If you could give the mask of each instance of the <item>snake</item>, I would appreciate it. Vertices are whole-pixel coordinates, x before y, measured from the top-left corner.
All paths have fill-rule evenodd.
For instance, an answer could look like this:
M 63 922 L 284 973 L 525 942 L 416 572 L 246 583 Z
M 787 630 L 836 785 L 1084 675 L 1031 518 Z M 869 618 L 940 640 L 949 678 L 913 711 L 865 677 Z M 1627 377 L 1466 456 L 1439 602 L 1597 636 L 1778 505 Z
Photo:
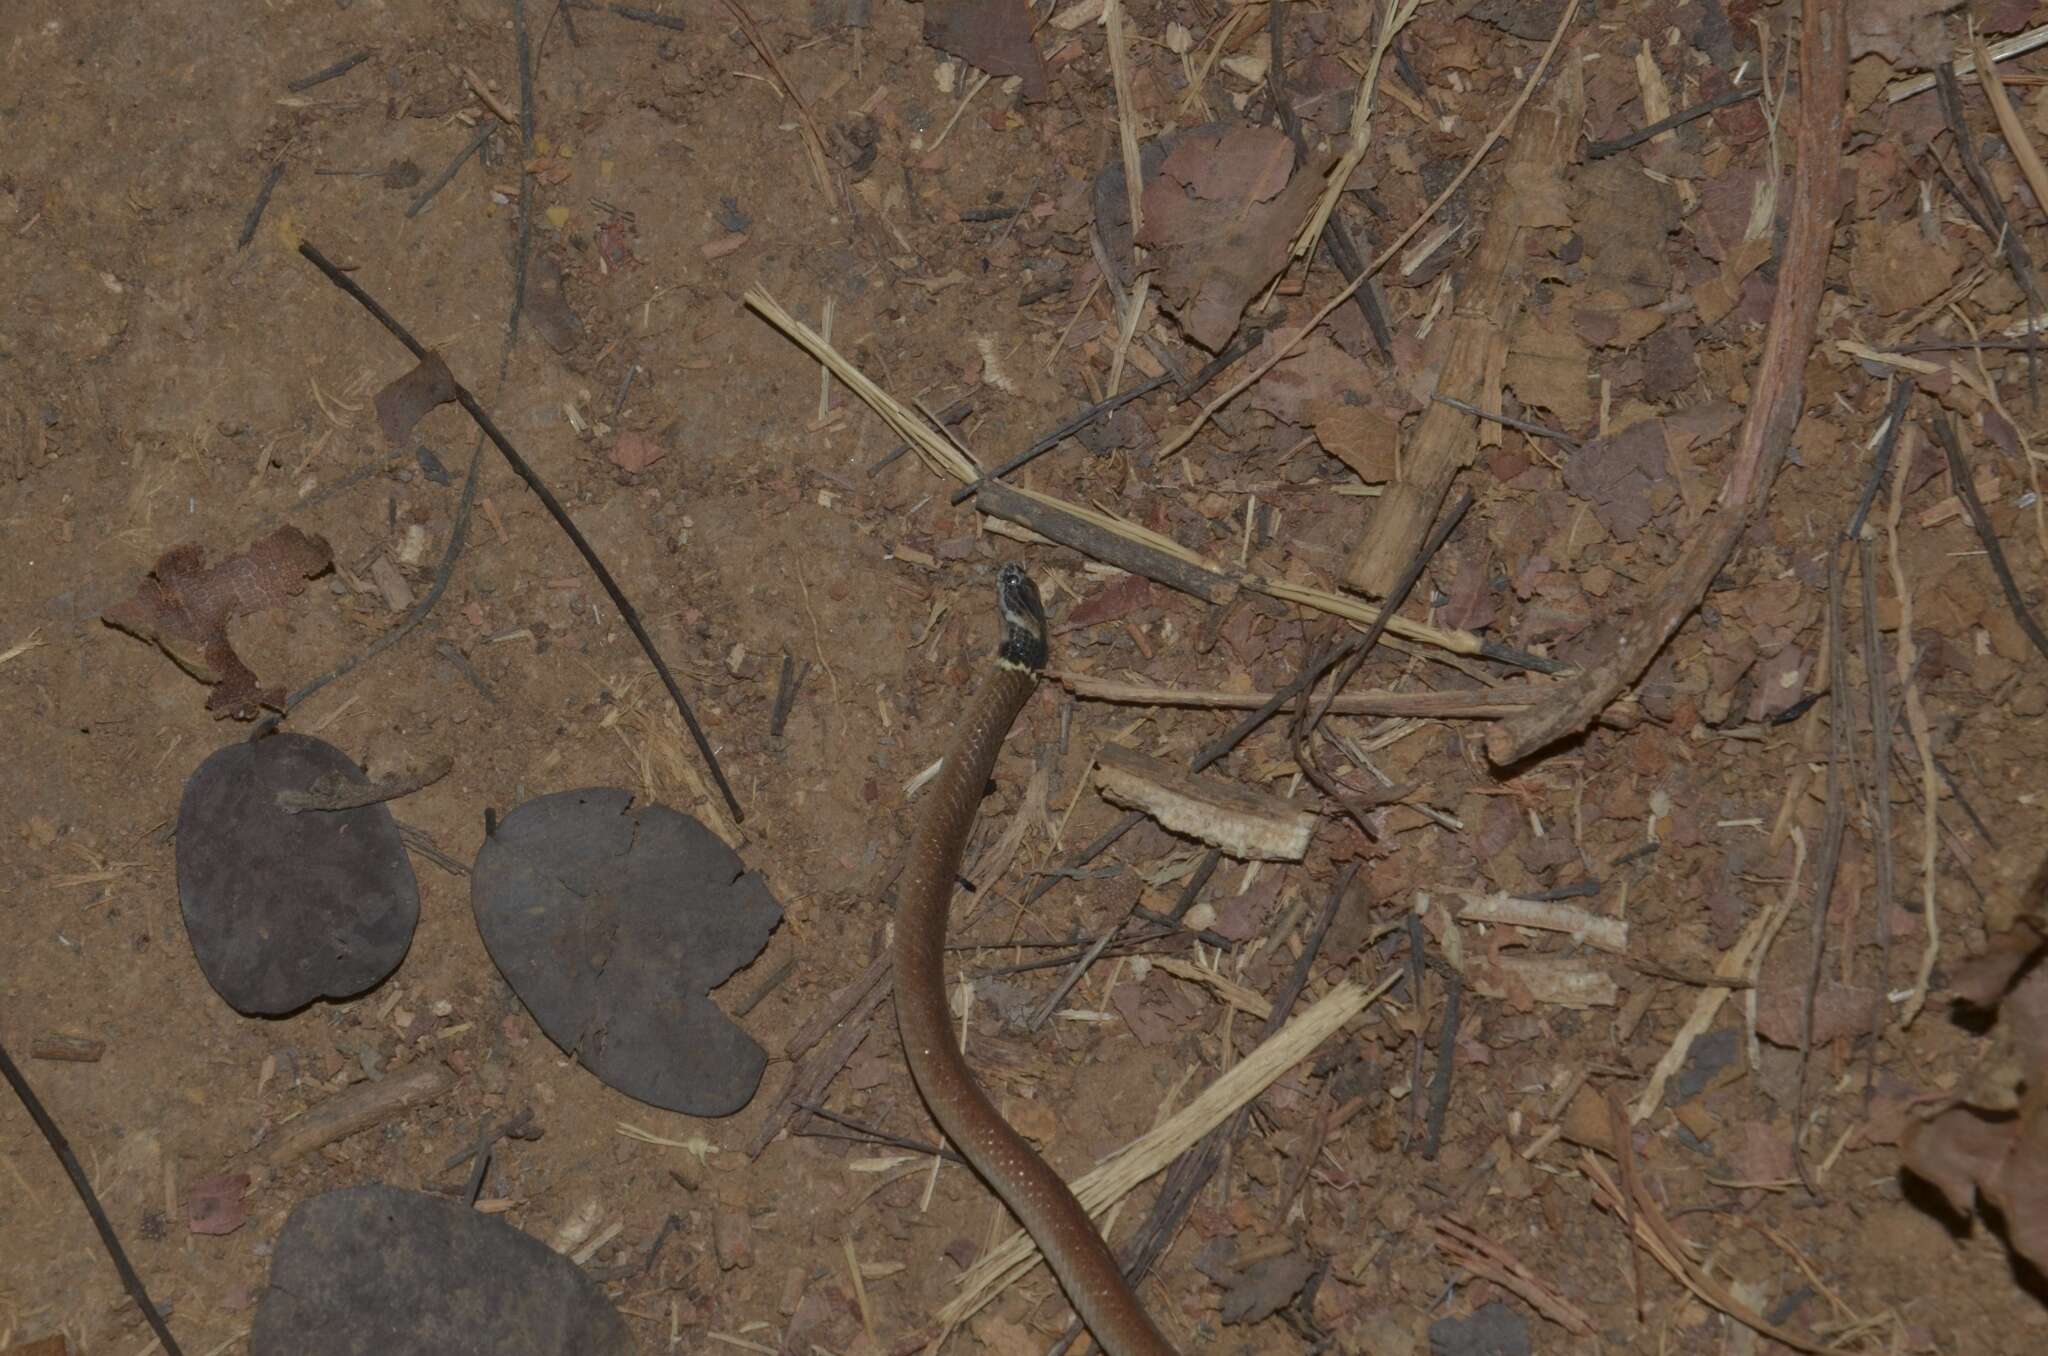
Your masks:
M 996 654 L 959 721 L 954 741 L 926 792 L 925 806 L 916 824 L 899 892 L 893 943 L 896 1013 L 911 1075 L 940 1129 L 1025 1228 L 1050 1266 L 1070 1302 L 1106 1356 L 1177 1356 L 1132 1289 L 1106 1243 L 1062 1178 L 1004 1118 L 975 1078 L 953 1033 L 944 980 L 944 957 L 950 900 L 981 800 L 1005 738 L 1034 691 L 1048 658 L 1047 619 L 1036 586 L 1020 564 L 1006 563 L 996 579 L 1002 633 Z

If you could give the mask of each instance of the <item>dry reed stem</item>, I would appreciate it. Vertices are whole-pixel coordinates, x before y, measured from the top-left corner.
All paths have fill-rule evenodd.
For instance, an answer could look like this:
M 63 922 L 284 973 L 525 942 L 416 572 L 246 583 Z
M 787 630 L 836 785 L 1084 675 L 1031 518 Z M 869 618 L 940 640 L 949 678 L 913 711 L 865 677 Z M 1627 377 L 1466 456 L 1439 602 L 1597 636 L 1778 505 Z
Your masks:
M 774 76 L 782 91 L 798 113 L 801 136 L 813 174 L 822 193 L 835 204 L 838 197 L 832 178 L 823 137 L 806 103 L 801 97 L 751 15 L 738 0 L 724 0 L 724 5 Z
M 1155 455 L 1161 461 L 1183 448 L 1208 422 L 1219 409 L 1261 379 L 1387 263 L 1445 205 L 1517 119 L 1550 64 L 1577 9 L 1578 0 L 1567 0 L 1550 41 L 1509 110 L 1474 150 L 1461 169 L 1435 199 L 1352 280 L 1312 315 L 1308 322 L 1290 336 L 1281 337 L 1274 353 L 1205 405 L 1186 427 L 1163 441 Z
M 1303 1059 L 1391 988 L 1403 972 L 1396 972 L 1368 990 L 1350 980 L 1339 984 L 1213 1082 L 1184 1107 L 1071 1184 L 1076 1197 L 1091 1216 L 1099 1217 L 1146 1179 L 1160 1171 Z M 939 1312 L 941 1339 L 1028 1271 L 1039 1259 L 1037 1247 L 1024 1232 L 1017 1232 L 989 1252 L 961 1279 L 962 1293 Z

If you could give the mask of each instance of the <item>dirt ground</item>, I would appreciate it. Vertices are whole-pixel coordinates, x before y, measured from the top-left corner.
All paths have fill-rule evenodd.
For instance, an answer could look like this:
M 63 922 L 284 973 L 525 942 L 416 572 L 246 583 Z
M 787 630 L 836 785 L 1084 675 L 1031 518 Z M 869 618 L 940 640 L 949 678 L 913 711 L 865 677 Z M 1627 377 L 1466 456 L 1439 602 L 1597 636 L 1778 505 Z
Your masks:
M 1016 558 L 1045 587 L 1056 668 L 1141 683 L 1267 692 L 1344 630 L 1330 618 L 1248 592 L 1216 607 L 985 520 L 906 455 L 876 472 L 896 438 L 836 383 L 822 414 L 818 365 L 740 302 L 757 283 L 886 389 L 933 409 L 974 402 L 960 435 L 985 464 L 1107 393 L 1118 336 L 1088 227 L 1097 174 L 1120 161 L 1107 41 L 1100 25 L 1043 23 L 1050 98 L 1032 103 L 926 45 L 919 5 L 748 0 L 782 76 L 728 9 L 669 5 L 680 28 L 527 0 L 535 142 L 504 128 L 415 216 L 406 208 L 522 85 L 504 0 L 222 6 L 9 3 L 0 11 L 0 1034 L 62 1126 L 187 1353 L 244 1349 L 279 1229 L 298 1202 L 351 1183 L 462 1188 L 479 1126 L 530 1107 L 542 1134 L 501 1146 L 481 1195 L 522 1230 L 619 1227 L 588 1259 L 645 1351 L 894 1351 L 925 1332 L 967 1263 L 1005 1231 L 988 1191 L 962 1168 L 818 1133 L 749 1146 L 790 1077 L 789 1040 L 884 944 L 911 780 L 938 757 L 989 649 L 995 567 Z M 1874 591 L 1887 669 L 1901 619 L 1889 554 L 1914 582 L 1915 698 L 1952 785 L 1943 786 L 1933 891 L 1941 939 L 1924 1010 L 1904 1025 L 1929 922 L 1923 908 L 1921 762 L 1902 714 L 1883 818 L 1855 757 L 1822 998 L 1879 995 L 1882 1033 L 1831 1025 L 1796 1092 L 1814 877 L 1825 829 L 1827 555 L 1868 470 L 1895 368 L 1846 357 L 1839 343 L 1990 328 L 2024 307 L 1995 246 L 1914 158 L 1939 123 L 1876 92 L 1913 66 L 1852 71 L 1855 180 L 1809 366 L 1806 417 L 1764 522 L 1611 723 L 1502 772 L 1481 722 L 1331 716 L 1325 764 L 1362 794 L 1368 763 L 1405 789 L 1362 812 L 1374 836 L 1299 778 L 1277 721 L 1216 773 L 1319 816 L 1305 864 L 1224 862 L 1187 937 L 1153 948 L 1276 995 L 1335 881 L 1358 864 L 1302 1005 L 1344 978 L 1402 977 L 1390 995 L 1272 1088 L 1143 1293 L 1187 1352 L 1748 1351 L 1778 1348 L 1685 1291 L 1596 1199 L 1578 1093 L 1645 1089 L 1705 990 L 1700 980 L 1784 897 L 1790 916 L 1651 1113 L 1628 1154 L 1701 1276 L 1803 1340 L 1851 1351 L 2018 1352 L 2048 1348 L 2040 1274 L 1901 1167 L 1905 1123 L 1973 1087 L 1999 1045 L 1946 986 L 2014 917 L 2012 886 L 2047 854 L 2043 660 L 2014 621 L 1928 440 L 1915 442 L 1897 547 L 1880 532 Z M 411 358 L 294 250 L 305 239 L 440 351 L 573 514 L 650 626 L 747 811 L 738 844 L 787 915 L 760 958 L 718 994 L 727 1009 L 789 968 L 742 1024 L 771 1053 L 760 1095 L 721 1121 L 663 1113 L 602 1085 L 549 1041 L 499 976 L 477 933 L 466 878 L 416 855 L 421 921 L 385 984 L 275 1020 L 238 1015 L 198 969 L 179 911 L 173 830 L 185 776 L 246 730 L 154 647 L 101 623 L 169 548 L 242 549 L 283 523 L 321 536 L 336 567 L 231 628 L 263 683 L 294 688 L 364 649 L 430 584 L 448 542 L 475 427 L 457 406 L 387 455 L 371 401 Z M 540 504 L 486 448 L 477 514 L 447 590 L 424 625 L 289 713 L 375 773 L 442 755 L 452 772 L 390 808 L 460 867 L 501 813 L 537 794 L 615 784 L 722 824 L 699 763 L 643 654 Z M 1405 614 L 1589 665 L 1654 589 L 1719 484 L 1733 419 L 1632 491 L 1508 431 L 1462 481 L 1478 499 Z M 1157 446 L 1195 407 L 1149 397 L 1087 447 L 1068 442 L 1022 479 L 1145 525 L 1208 557 L 1331 590 L 1374 503 L 1353 459 L 1333 455 L 1342 410 L 1236 402 L 1175 458 Z M 990 969 L 1173 904 L 1201 848 L 1148 823 L 1026 910 L 1033 871 L 1055 868 L 1121 815 L 1088 774 L 1109 741 L 1183 762 L 1234 716 L 1078 699 L 1049 682 L 1012 732 L 971 864 L 1029 815 L 1010 868 L 955 908 L 960 965 Z M 1259 1023 L 1197 983 L 1108 958 L 1063 1000 L 1067 1015 L 1021 1030 L 1057 969 L 983 979 L 969 1050 L 1070 1178 L 1189 1098 L 1249 1051 Z M 1558 7 L 1495 27 L 1495 5 L 1426 4 L 1344 215 L 1381 247 L 1423 209 L 1515 96 Z M 71 1188 L 20 1105 L 0 1097 L 0 1348 L 61 1331 L 80 1353 L 144 1351 L 150 1339 Z M 1522 394 L 1521 415 L 1581 437 L 1611 415 L 1740 412 L 1760 354 L 1772 268 L 1715 320 L 1651 300 L 1551 362 L 1572 365 L 1576 413 Z M 1649 122 L 1638 70 L 1661 68 L 1664 112 L 1770 26 L 1775 81 L 1792 8 L 1715 0 L 1599 4 L 1574 19 L 1592 141 Z M 1764 135 L 1730 117 L 1627 164 L 1627 210 L 1672 214 L 1671 297 L 1721 276 L 1707 217 L 1743 216 L 1766 158 Z M 1207 77 L 1208 114 L 1182 102 L 1234 5 L 1136 0 L 1126 10 L 1140 135 L 1220 119 L 1263 119 L 1262 67 Z M 2041 422 L 2020 356 L 1984 355 L 1998 401 L 1943 399 L 1962 415 L 2021 593 L 2048 590 L 2048 537 L 2025 496 Z M 1292 5 L 1285 52 L 1314 135 L 1342 135 L 1369 53 L 1365 7 Z M 412 1065 L 442 1061 L 457 1075 L 432 1101 L 281 1167 L 263 1147 L 325 1099 Z M 1398 355 L 1448 319 L 1443 270 L 1502 191 L 1499 151 L 1453 200 L 1461 234 L 1381 276 Z M 905 1071 L 887 1008 L 822 1099 L 862 1124 L 926 1143 L 938 1136 Z M 1452 921 L 1463 900 L 1602 882 L 1569 902 L 1629 925 L 1622 957 L 1565 938 Z M 1531 679 L 1510 665 L 1389 638 L 1352 685 L 1468 692 Z M 987 1308 L 949 1349 L 1043 1351 L 1068 1320 L 1042 1270 Z M 537 270 L 558 270 L 579 330 L 530 305 L 501 383 L 523 178 Z M 1487 980 L 1503 946 L 1613 979 L 1588 1007 Z M 1972 82 L 1970 112 L 2025 239 L 2047 249 L 2041 214 Z M 193 1183 L 248 1172 L 246 1223 L 224 1235 L 187 1224 Z M 1208 357 L 1148 310 L 1121 382 Z M 1254 304 L 1299 319 L 1340 286 L 1325 261 Z M 1516 1261 L 1527 1281 L 1476 1274 L 1448 1250 L 1455 1220 Z M 1868 749 L 1859 577 L 1844 587 L 1858 748 Z M 1335 323 L 1345 361 L 1387 370 L 1348 307 Z M 1305 1268 L 1251 1323 L 1258 1263 Z M 1571 247 L 1529 304 L 1571 308 Z M 786 657 L 807 668 L 780 734 L 769 729 Z M 39 1038 L 104 1045 L 94 1061 L 28 1059 Z M 1886 252 L 1932 212 L 1939 258 Z M 1407 974 L 1411 934 L 1437 959 L 1420 1001 Z M 1596 162 L 1569 170 L 1574 212 L 1593 212 Z M 1265 9 L 1229 36 L 1228 57 L 1257 57 Z M 1453 1040 L 1441 1042 L 1451 964 L 1466 967 Z M 299 93 L 288 87 L 352 51 L 367 60 Z M 1439 1145 L 1423 1112 L 1449 1059 Z M 822 177 L 786 77 L 822 130 Z M 284 168 L 247 243 L 237 244 L 273 165 Z M 2014 83 L 2037 128 L 2048 86 Z

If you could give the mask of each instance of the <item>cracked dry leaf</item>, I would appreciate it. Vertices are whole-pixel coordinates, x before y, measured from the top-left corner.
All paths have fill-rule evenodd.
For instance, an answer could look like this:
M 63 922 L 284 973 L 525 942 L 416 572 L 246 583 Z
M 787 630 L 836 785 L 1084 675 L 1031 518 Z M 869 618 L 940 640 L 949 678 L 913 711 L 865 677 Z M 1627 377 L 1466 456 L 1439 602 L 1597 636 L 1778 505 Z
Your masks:
M 307 581 L 331 568 L 331 550 L 325 540 L 287 525 L 254 543 L 244 552 L 207 567 L 203 545 L 184 543 L 165 552 L 131 597 L 101 614 L 105 623 L 155 645 L 196 679 L 214 688 L 206 707 L 218 717 L 253 719 L 261 707 L 282 707 L 283 688 L 260 689 L 256 675 L 233 650 L 227 634 L 228 621 L 266 608 L 281 606 L 304 590 Z

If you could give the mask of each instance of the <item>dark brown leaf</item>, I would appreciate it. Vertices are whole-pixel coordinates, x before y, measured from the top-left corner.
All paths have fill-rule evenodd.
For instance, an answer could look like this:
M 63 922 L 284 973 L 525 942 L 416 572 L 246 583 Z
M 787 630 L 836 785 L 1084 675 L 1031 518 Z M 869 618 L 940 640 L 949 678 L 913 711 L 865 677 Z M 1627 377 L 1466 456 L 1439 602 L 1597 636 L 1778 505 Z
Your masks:
M 924 42 L 961 59 L 994 77 L 1020 76 L 1022 82 L 1021 93 L 1026 101 L 1038 102 L 1048 98 L 1047 76 L 1043 60 L 1034 40 L 1031 8 L 1014 0 L 924 0 Z
M 434 409 L 457 398 L 455 380 L 438 353 L 430 351 L 417 365 L 382 388 L 375 398 L 375 408 L 380 429 L 388 447 L 399 447 L 407 441 L 418 422 Z

